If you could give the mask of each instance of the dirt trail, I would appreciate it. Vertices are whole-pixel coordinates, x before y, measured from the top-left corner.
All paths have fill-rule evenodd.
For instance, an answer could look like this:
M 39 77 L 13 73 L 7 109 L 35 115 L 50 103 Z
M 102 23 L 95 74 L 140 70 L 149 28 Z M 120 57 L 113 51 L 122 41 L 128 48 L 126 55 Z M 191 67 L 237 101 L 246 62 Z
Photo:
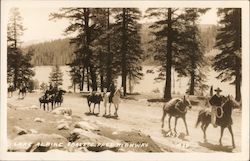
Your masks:
M 187 122 L 190 135 L 185 137 L 185 129 L 183 121 L 180 119 L 178 120 L 177 129 L 179 134 L 179 138 L 175 137 L 165 137 L 163 136 L 161 127 L 162 105 L 161 103 L 152 103 L 149 105 L 145 100 L 141 101 L 123 100 L 118 111 L 119 119 L 108 119 L 101 116 L 104 112 L 104 108 L 101 103 L 101 112 L 100 117 L 92 116 L 86 116 L 84 112 L 88 112 L 88 108 L 86 99 L 74 94 L 66 94 L 64 98 L 64 102 L 62 107 L 67 107 L 72 109 L 73 115 L 75 115 L 92 120 L 97 120 L 106 126 L 108 126 L 117 129 L 117 131 L 124 131 L 139 130 L 146 135 L 149 135 L 158 145 L 164 149 L 165 145 L 169 148 L 170 146 L 171 151 L 178 152 L 219 152 L 217 151 L 230 152 L 231 150 L 231 137 L 228 131 L 229 130 L 225 130 L 224 135 L 222 142 L 224 146 L 218 146 L 218 142 L 220 134 L 220 128 L 214 128 L 210 125 L 207 130 L 207 135 L 208 143 L 203 143 L 203 137 L 201 129 L 194 127 L 197 117 L 198 112 L 201 107 L 195 106 L 188 112 L 187 116 Z M 233 114 L 233 129 L 236 143 L 236 147 L 233 152 L 241 152 L 241 113 L 234 111 Z M 28 106 L 35 105 L 39 106 L 38 98 L 42 95 L 34 93 L 32 94 L 28 94 L 26 98 L 22 100 L 18 100 L 16 96 L 8 99 L 8 103 L 17 106 Z M 166 116 L 164 130 L 167 131 L 168 129 L 167 117 Z M 174 119 L 172 119 L 172 128 L 174 125 Z M 114 108 L 112 106 L 112 113 L 114 112 Z M 96 107 L 96 112 L 98 110 Z

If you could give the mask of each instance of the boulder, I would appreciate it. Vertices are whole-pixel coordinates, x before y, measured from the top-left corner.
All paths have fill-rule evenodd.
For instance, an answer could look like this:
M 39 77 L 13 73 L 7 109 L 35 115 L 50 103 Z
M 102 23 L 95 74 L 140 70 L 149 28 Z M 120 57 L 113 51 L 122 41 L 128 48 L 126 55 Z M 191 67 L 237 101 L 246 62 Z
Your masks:
M 39 107 L 35 105 L 31 105 L 33 106 L 29 107 L 29 109 L 36 109 L 34 110 L 39 109 Z
M 28 132 L 32 134 L 37 134 L 39 132 L 37 130 L 33 129 L 29 129 Z
M 68 123 L 62 123 L 58 125 L 57 128 L 59 130 L 68 130 L 69 128 L 69 127 Z
M 62 119 L 56 122 L 59 124 L 65 123 L 68 122 L 64 119 Z
M 56 134 L 24 134 L 26 135 L 22 135 L 18 136 L 12 140 L 9 147 L 8 146 L 8 151 L 13 152 L 44 152 L 48 151 L 52 149 L 57 149 L 62 150 L 66 148 L 68 142 L 66 138 L 60 135 Z
M 70 134 L 74 134 L 77 135 L 77 136 L 85 133 L 85 130 L 84 130 L 80 128 L 74 128 L 70 133 Z
M 54 114 L 59 115 L 66 115 L 71 116 L 72 114 L 72 110 L 69 108 L 64 108 L 60 107 L 55 109 L 51 112 Z
M 91 130 L 94 131 L 99 131 L 100 129 L 98 126 L 92 123 L 89 123 L 85 121 L 81 121 L 81 122 L 76 123 L 74 127 L 76 128 L 80 128 L 84 130 L 91 131 Z
M 73 143 L 77 146 L 81 147 L 85 147 L 90 151 L 98 152 L 108 150 L 114 151 L 118 151 L 119 147 L 115 145 L 120 142 L 111 139 L 104 136 L 99 135 L 92 132 L 86 131 L 85 131 L 79 135 L 79 139 L 78 139 Z
M 70 116 L 64 115 L 64 118 L 68 120 L 71 120 L 73 118 Z
M 21 135 L 29 133 L 28 132 L 28 131 L 18 126 L 14 126 L 14 129 L 17 135 Z
M 36 122 L 44 122 L 45 120 L 38 117 L 33 120 Z

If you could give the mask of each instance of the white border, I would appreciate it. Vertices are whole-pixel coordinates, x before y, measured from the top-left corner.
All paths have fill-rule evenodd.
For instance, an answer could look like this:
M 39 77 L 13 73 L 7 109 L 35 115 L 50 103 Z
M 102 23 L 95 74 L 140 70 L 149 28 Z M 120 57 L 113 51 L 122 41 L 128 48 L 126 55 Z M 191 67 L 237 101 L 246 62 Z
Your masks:
M 249 2 L 247 1 L 173 1 L 99 1 L 53 1 L 48 0 L 44 1 L 38 0 L 34 1 L 28 0 L 19 0 L 21 1 L 14 0 L 6 1 L 8 0 L 3 0 L 1 6 L 1 80 L 1 147 L 0 160 L 118 160 L 174 160 L 182 160 L 189 161 L 197 160 L 201 161 L 206 160 L 229 160 L 227 161 L 249 160 Z M 76 6 L 93 7 L 136 7 L 140 6 L 159 7 L 209 7 L 224 8 L 228 7 L 235 8 L 242 8 L 242 70 L 243 74 L 242 85 L 242 127 L 242 144 L 240 153 L 62 153 L 57 154 L 59 155 L 48 153 L 22 153 L 16 152 L 14 153 L 6 152 L 7 146 L 7 111 L 7 89 L 5 88 L 7 85 L 6 79 L 7 73 L 6 66 L 7 68 L 7 46 L 6 48 L 7 21 L 9 8 L 14 7 L 35 7 L 39 8 L 46 7 L 52 8 L 53 7 L 66 7 L 64 6 L 72 7 Z

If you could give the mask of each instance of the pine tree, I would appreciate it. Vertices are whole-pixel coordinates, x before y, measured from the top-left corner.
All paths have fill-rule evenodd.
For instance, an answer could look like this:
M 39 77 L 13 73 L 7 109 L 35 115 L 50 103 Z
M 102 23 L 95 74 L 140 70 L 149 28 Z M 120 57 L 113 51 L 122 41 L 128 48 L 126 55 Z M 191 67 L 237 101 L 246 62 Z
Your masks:
M 76 56 L 74 58 L 79 60 L 73 60 L 73 66 L 77 65 L 81 68 L 82 74 L 81 73 L 82 77 L 81 89 L 83 88 L 85 73 L 87 74 L 87 80 L 88 86 L 90 85 L 89 80 L 89 75 L 91 79 L 91 82 L 92 90 L 97 90 L 97 73 L 96 58 L 94 54 L 92 46 L 94 41 L 99 35 L 99 28 L 100 28 L 99 24 L 96 24 L 95 18 L 95 13 L 97 9 L 93 8 L 61 8 L 59 12 L 57 13 L 53 13 L 50 15 L 52 20 L 53 19 L 58 19 L 65 18 L 67 19 L 72 23 L 66 28 L 65 33 L 68 34 L 73 33 L 77 33 L 76 37 L 71 39 L 71 43 L 75 44 L 77 48 L 75 52 Z M 76 62 L 78 63 L 80 64 L 76 64 Z
M 61 71 L 59 66 L 57 65 L 52 68 L 52 72 L 51 72 L 49 77 L 50 81 L 50 83 L 57 87 L 62 85 L 63 83 L 63 75 L 62 71 Z
M 198 28 L 197 22 L 200 15 L 204 14 L 208 9 L 194 8 L 185 8 L 183 13 L 179 16 L 179 18 L 182 22 L 183 27 L 184 29 L 181 33 L 182 37 L 185 37 L 185 39 L 182 39 L 178 42 L 182 43 L 183 48 L 184 47 L 182 51 L 177 54 L 178 59 L 179 63 L 176 67 L 177 73 L 178 71 L 180 75 L 189 76 L 190 76 L 190 82 L 189 84 L 190 86 L 188 90 L 189 95 L 194 95 L 195 91 L 195 87 L 202 86 L 202 84 L 204 84 L 205 75 L 202 73 L 202 69 L 205 65 L 204 56 L 205 49 L 202 43 L 200 35 L 200 32 Z
M 141 71 L 142 69 L 141 64 L 143 51 L 141 48 L 141 42 L 140 31 L 141 25 L 137 21 L 141 18 L 141 14 L 138 8 L 118 8 L 111 10 L 114 12 L 115 20 L 114 28 L 115 38 L 114 38 L 116 45 L 115 44 L 117 53 L 120 57 L 120 59 L 116 59 L 115 62 L 117 63 L 117 67 L 121 66 L 120 67 L 122 78 L 122 85 L 124 93 L 122 94 L 125 96 L 127 92 L 127 78 L 129 75 L 130 79 L 132 78 L 141 79 L 143 75 L 142 75 Z
M 216 38 L 216 43 L 215 47 L 216 47 L 220 50 L 219 52 L 215 57 L 213 61 L 213 66 L 214 70 L 220 72 L 220 74 L 216 77 L 220 79 L 221 79 L 222 82 L 228 81 L 232 81 L 231 84 L 235 84 L 236 92 L 236 100 L 239 101 L 241 100 L 241 90 L 240 92 L 242 77 L 241 52 L 241 9 L 239 8 L 226 8 L 222 9 L 218 9 L 218 16 L 220 16 L 219 27 L 218 32 Z
M 164 79 L 163 77 L 165 76 L 165 82 L 164 99 L 169 100 L 171 99 L 171 71 L 174 64 L 175 59 L 174 54 L 178 53 L 183 47 L 179 47 L 180 45 L 179 40 L 181 40 L 180 32 L 182 31 L 180 23 L 178 20 L 178 15 L 175 13 L 180 9 L 170 8 L 149 8 L 146 12 L 146 17 L 156 19 L 156 21 L 149 28 L 154 31 L 150 32 L 154 35 L 154 39 L 150 42 L 150 49 L 151 53 L 155 53 L 155 59 L 161 62 L 162 66 L 160 70 L 159 79 Z
M 10 11 L 10 16 L 8 24 L 7 33 L 7 62 L 8 60 L 7 67 L 7 73 L 8 71 L 7 78 L 8 82 L 10 82 L 14 84 L 14 89 L 18 88 L 22 85 L 26 85 L 27 86 L 32 76 L 34 76 L 34 72 L 32 70 L 31 60 L 33 55 L 33 50 L 31 49 L 26 52 L 28 53 L 24 53 L 24 52 L 21 48 L 21 37 L 23 34 L 24 28 L 22 24 L 22 18 L 18 9 L 19 8 L 12 8 Z

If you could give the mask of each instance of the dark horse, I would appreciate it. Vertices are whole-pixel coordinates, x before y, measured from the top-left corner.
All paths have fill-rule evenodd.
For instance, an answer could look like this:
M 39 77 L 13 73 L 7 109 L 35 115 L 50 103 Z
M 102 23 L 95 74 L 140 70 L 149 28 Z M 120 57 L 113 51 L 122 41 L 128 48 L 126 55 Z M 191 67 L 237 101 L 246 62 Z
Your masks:
M 27 87 L 25 86 L 21 87 L 19 89 L 19 94 L 18 94 L 20 99 L 22 99 L 26 96 L 27 91 Z M 20 94 L 22 97 L 20 98 Z
M 51 88 L 53 89 L 47 90 L 45 91 L 44 95 L 39 98 L 40 105 L 40 109 L 42 104 L 43 104 L 44 111 L 46 109 L 45 107 L 47 104 L 47 109 L 49 112 L 49 103 L 51 103 L 51 107 L 53 111 L 53 109 L 55 100 L 55 97 L 57 90 L 54 89 L 56 88 Z
M 183 99 L 172 99 L 166 103 L 164 104 L 163 108 L 162 125 L 161 127 L 164 128 L 164 121 L 166 114 L 169 114 L 169 121 L 168 119 L 169 127 L 169 131 L 171 131 L 171 118 L 174 117 L 175 117 L 175 123 L 174 132 L 176 132 L 176 127 L 178 118 L 182 118 L 184 122 L 186 130 L 187 135 L 189 135 L 189 134 L 186 121 L 186 115 L 188 107 L 190 110 L 191 108 L 191 104 L 189 100 L 185 98 L 185 95 Z
M 40 105 L 40 109 L 41 108 L 42 103 L 43 105 L 44 112 L 46 110 L 46 106 L 47 104 L 47 109 L 49 112 L 49 103 L 51 103 L 52 110 L 53 110 L 54 96 L 54 95 L 45 94 L 39 98 Z
M 12 97 L 13 95 L 13 91 L 14 93 L 15 89 L 13 85 L 10 85 L 8 88 L 8 97 Z
M 95 105 L 98 104 L 98 110 L 99 108 L 98 112 L 99 110 L 98 115 L 100 112 L 100 102 L 103 101 L 103 97 L 102 93 L 99 93 L 94 91 L 87 96 L 87 101 L 89 108 L 89 113 L 92 113 L 94 114 L 95 109 Z M 94 103 L 94 107 L 92 112 L 91 111 L 91 103 Z
M 60 91 L 56 92 L 54 100 L 54 105 L 57 106 L 55 105 L 60 106 L 61 106 L 61 105 L 63 101 L 63 96 L 65 92 L 66 94 L 66 91 L 64 90 L 58 90 Z
M 232 138 L 232 144 L 233 148 L 235 148 L 234 135 L 233 136 L 232 125 L 233 123 L 231 115 L 232 115 L 232 110 L 235 108 L 239 108 L 239 104 L 232 98 L 229 95 L 226 100 L 222 105 L 221 107 L 217 108 L 216 120 L 216 124 L 221 127 L 221 133 L 219 141 L 220 145 L 222 145 L 222 139 L 223 133 L 225 128 L 228 128 Z M 201 122 L 201 128 L 203 132 L 204 136 L 203 135 L 204 141 L 205 142 L 207 142 L 206 135 L 206 130 L 209 125 L 211 122 L 211 114 L 209 113 L 207 113 L 207 111 L 203 109 L 204 110 L 199 111 L 199 113 L 198 118 L 196 124 L 196 128 Z

